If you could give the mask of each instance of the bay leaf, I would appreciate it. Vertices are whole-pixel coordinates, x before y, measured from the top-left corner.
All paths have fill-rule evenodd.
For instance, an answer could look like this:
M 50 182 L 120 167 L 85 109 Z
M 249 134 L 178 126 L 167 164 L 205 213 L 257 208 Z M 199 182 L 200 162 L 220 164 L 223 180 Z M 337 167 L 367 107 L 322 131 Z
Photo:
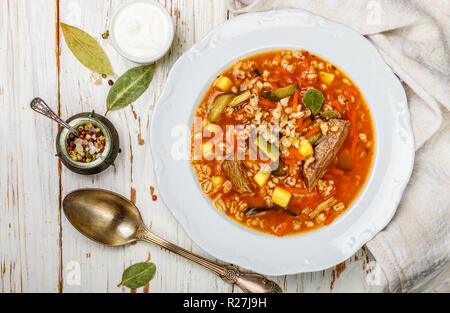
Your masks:
M 142 262 L 133 265 L 127 268 L 124 272 L 122 276 L 122 282 L 117 287 L 123 285 L 131 289 L 135 289 L 138 288 L 143 287 L 149 283 L 154 277 L 156 272 L 156 264 L 149 262 Z
M 67 45 L 76 58 L 86 67 L 91 70 L 100 74 L 114 75 L 110 61 L 104 50 L 94 38 L 87 33 L 76 27 L 61 23 L 62 31 Z
M 107 100 L 107 112 L 121 109 L 132 103 L 140 97 L 148 88 L 151 82 L 155 68 L 154 64 L 136 67 L 131 69 L 124 74 L 115 82 L 108 95 Z
M 303 102 L 306 107 L 311 110 L 314 115 L 318 113 L 321 109 L 323 105 L 324 101 L 324 97 L 321 91 L 318 90 L 313 88 L 310 88 L 305 94 L 303 98 Z

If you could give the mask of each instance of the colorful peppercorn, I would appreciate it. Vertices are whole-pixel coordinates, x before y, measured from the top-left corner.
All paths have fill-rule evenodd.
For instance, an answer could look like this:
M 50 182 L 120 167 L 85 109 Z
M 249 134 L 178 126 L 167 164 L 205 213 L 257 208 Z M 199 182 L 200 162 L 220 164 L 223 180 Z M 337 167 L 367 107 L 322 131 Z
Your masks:
M 68 135 L 66 150 L 72 160 L 76 162 L 90 163 L 96 160 L 102 154 L 104 149 L 106 145 L 105 138 L 102 133 L 101 129 L 95 126 L 91 123 L 87 123 L 84 125 L 80 125 L 76 127 L 80 133 L 80 135 L 77 139 L 72 133 Z M 75 150 L 79 148 L 80 143 L 82 146 L 84 152 L 79 153 Z M 98 152 L 90 154 L 90 152 L 94 150 Z

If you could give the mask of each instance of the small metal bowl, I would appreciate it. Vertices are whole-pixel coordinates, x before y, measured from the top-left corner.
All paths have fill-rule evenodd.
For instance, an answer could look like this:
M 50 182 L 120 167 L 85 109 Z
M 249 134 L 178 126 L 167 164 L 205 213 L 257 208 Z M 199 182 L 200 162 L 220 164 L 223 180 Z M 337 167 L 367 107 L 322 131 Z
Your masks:
M 102 155 L 90 163 L 84 163 L 73 161 L 66 149 L 69 136 L 71 134 L 69 130 L 65 128 L 61 128 L 56 139 L 56 145 L 57 155 L 65 166 L 70 170 L 75 173 L 83 175 L 93 175 L 98 174 L 104 171 L 112 165 L 120 152 L 119 139 L 117 131 L 111 122 L 102 115 L 96 114 L 94 111 L 90 113 L 81 113 L 74 116 L 67 120 L 67 123 L 75 129 L 79 126 L 87 123 L 91 123 L 97 127 L 100 128 L 105 138 L 106 145 Z

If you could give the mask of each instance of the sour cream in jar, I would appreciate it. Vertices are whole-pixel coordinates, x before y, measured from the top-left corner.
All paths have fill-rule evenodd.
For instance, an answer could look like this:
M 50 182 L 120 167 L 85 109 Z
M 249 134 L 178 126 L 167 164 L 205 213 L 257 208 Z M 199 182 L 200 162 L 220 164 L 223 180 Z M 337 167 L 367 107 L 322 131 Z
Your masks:
M 111 22 L 111 34 L 113 43 L 116 50 L 126 58 L 137 63 L 150 63 L 159 59 L 169 50 L 174 38 L 174 28 L 172 20 L 165 8 L 158 3 L 148 0 L 134 0 L 126 3 L 118 8 Z

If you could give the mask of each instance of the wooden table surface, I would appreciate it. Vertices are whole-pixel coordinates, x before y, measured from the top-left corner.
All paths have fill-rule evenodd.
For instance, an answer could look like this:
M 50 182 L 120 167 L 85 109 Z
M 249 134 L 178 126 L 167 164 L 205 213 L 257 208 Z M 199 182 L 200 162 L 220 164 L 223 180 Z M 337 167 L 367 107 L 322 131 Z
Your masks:
M 134 201 L 141 210 L 145 221 L 155 233 L 189 250 L 211 258 L 190 240 L 161 201 L 153 202 L 149 187 L 156 186 L 149 146 L 149 125 L 154 105 L 163 87 L 170 68 L 179 57 L 214 27 L 233 17 L 226 9 L 222 0 L 160 0 L 170 13 L 176 26 L 176 37 L 170 53 L 158 63 L 154 79 L 149 90 L 132 106 L 121 111 L 110 113 L 109 117 L 119 131 L 122 151 L 114 168 L 94 177 L 83 177 L 72 173 L 61 165 L 55 155 L 55 139 L 58 129 L 55 123 L 31 111 L 28 104 L 36 96 L 44 98 L 52 108 L 66 119 L 77 113 L 95 110 L 103 115 L 109 86 L 107 80 L 102 80 L 79 63 L 68 49 L 57 25 L 59 21 L 80 27 L 95 37 L 105 49 L 111 60 L 115 73 L 122 73 L 134 65 L 118 55 L 109 40 L 104 40 L 101 36 L 108 28 L 112 12 L 123 0 L 1 0 L 0 5 L 0 159 L 2 163 L 0 173 L 0 291 L 5 292 L 130 292 L 127 288 L 117 287 L 124 269 L 134 263 L 150 259 L 157 264 L 157 274 L 148 287 L 135 292 L 241 292 L 238 288 L 229 285 L 198 266 L 159 248 L 142 243 L 122 248 L 108 248 L 92 242 L 78 233 L 65 218 L 62 212 L 62 200 L 67 193 L 82 187 L 99 187 L 120 193 Z M 365 279 L 371 257 L 367 250 L 361 249 L 355 256 L 334 268 L 319 272 L 272 278 L 288 292 L 366 291 Z

